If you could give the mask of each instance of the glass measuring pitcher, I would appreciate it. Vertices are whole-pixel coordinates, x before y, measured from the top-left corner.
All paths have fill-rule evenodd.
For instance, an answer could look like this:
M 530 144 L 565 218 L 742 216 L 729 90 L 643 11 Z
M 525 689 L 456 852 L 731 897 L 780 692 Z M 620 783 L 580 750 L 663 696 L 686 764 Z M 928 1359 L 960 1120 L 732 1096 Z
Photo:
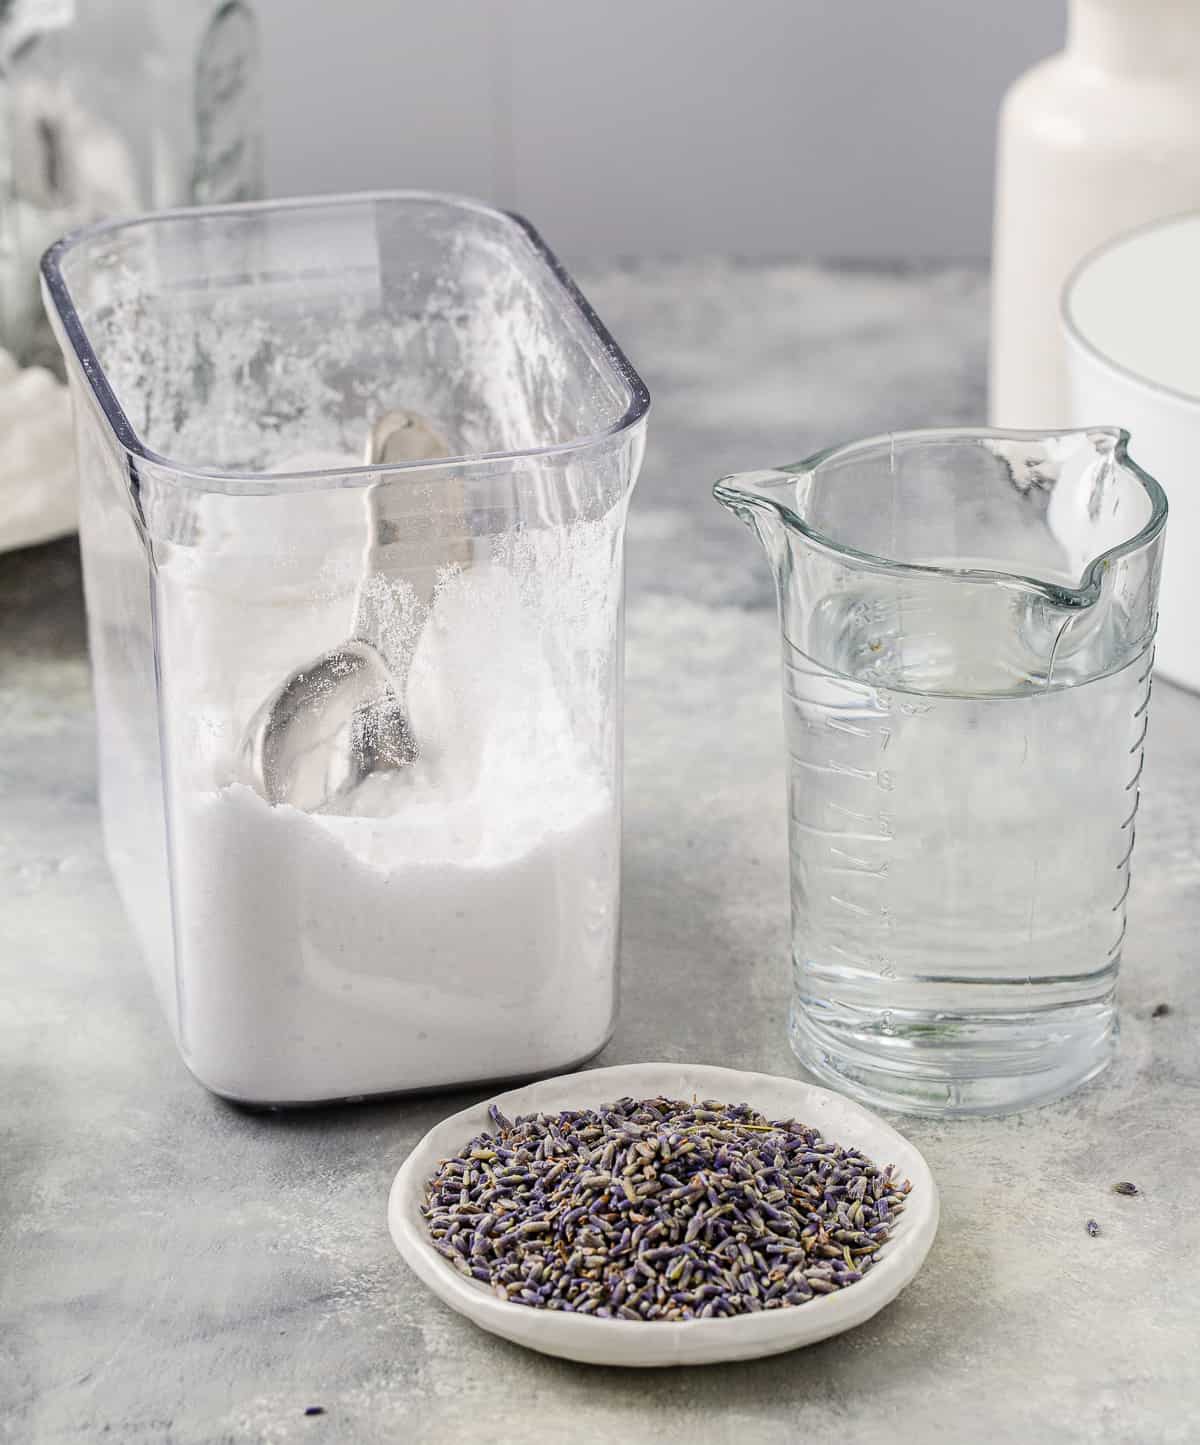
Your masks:
M 811 1071 L 882 1106 L 932 1114 L 1004 1111 L 1046 1101 L 1096 1075 L 1112 1059 L 1117 1031 L 1115 1000 L 1146 726 L 1166 497 L 1127 456 L 1125 433 L 1105 429 L 1049 434 L 956 430 L 902 433 L 836 448 L 793 467 L 725 478 L 716 498 L 756 531 L 775 569 L 782 634 L 793 932 L 792 1047 Z
M 89 229 L 58 243 L 43 262 L 45 294 L 74 392 L 82 500 L 81 533 L 99 735 L 101 799 L 108 857 L 187 1065 L 213 1092 L 259 1105 L 309 1102 L 567 1069 L 603 1047 L 613 1024 L 619 908 L 621 654 L 624 519 L 643 453 L 648 396 L 640 380 L 544 244 L 524 222 L 473 203 L 414 192 L 168 213 Z

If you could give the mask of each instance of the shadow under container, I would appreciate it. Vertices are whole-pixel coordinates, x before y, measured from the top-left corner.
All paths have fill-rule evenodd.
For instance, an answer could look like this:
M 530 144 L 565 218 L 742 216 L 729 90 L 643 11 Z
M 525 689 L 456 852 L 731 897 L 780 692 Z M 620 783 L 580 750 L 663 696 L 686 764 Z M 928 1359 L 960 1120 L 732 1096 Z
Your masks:
M 43 260 L 43 288 L 73 391 L 81 488 L 81 538 L 98 729 L 102 815 L 108 858 L 184 1060 L 213 1092 L 254 1105 L 305 1103 L 560 1071 L 598 1052 L 612 1031 L 618 946 L 624 521 L 643 452 L 648 396 L 639 378 L 537 234 L 524 221 L 454 197 L 395 193 L 165 213 L 92 228 L 63 239 Z M 382 656 L 417 737 L 418 759 L 309 808 L 273 799 L 247 758 L 246 735 L 265 698 L 316 659 L 361 636 Z M 401 407 L 444 444 L 405 462 L 367 465 L 363 451 L 374 423 Z
M 1166 500 L 1159 486 L 1127 457 L 1125 432 L 1103 427 L 1047 434 L 960 429 L 898 433 L 832 449 L 792 467 L 725 478 L 716 497 L 756 531 L 774 567 L 782 635 L 791 877 L 793 990 L 790 1029 L 794 1051 L 816 1075 L 883 1107 L 934 1115 L 1004 1112 L 1048 1101 L 1092 1078 L 1111 1062 L 1117 1039 L 1116 996 L 1149 701 Z

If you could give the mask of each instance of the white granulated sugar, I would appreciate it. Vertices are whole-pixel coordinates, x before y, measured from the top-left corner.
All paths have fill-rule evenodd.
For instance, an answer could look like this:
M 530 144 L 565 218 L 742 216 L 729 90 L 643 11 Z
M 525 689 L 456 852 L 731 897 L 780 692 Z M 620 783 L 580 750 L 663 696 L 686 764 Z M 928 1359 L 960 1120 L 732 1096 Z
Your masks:
M 380 643 L 398 671 L 408 656 L 406 705 L 422 752 L 415 767 L 370 778 L 335 813 L 307 814 L 286 805 L 270 806 L 218 760 L 193 758 L 191 775 L 218 783 L 185 790 L 173 822 L 177 977 L 181 1042 L 188 1063 L 205 1084 L 230 1096 L 257 1102 L 300 1102 L 555 1070 L 576 1063 L 604 1044 L 613 1017 L 620 815 L 606 768 L 583 755 L 551 669 L 538 614 L 523 598 L 517 569 L 493 561 L 444 572 L 431 609 L 414 603 L 404 584 L 372 578 L 371 591 L 393 590 L 393 606 L 372 609 L 384 624 Z M 232 729 L 195 719 L 191 739 L 227 753 Z M 581 552 L 607 551 L 600 536 Z

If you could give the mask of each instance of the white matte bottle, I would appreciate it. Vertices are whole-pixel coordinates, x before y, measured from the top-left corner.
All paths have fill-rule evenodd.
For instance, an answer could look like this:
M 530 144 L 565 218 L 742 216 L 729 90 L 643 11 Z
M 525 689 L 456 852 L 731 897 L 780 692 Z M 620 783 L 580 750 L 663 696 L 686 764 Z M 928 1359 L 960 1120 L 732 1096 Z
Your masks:
M 1058 314 L 1061 290 L 1074 265 L 1099 244 L 1139 224 L 1200 206 L 1200 0 L 1070 0 L 1066 49 L 1030 69 L 1015 82 L 1004 101 L 999 130 L 993 278 L 989 420 L 996 426 L 1043 429 L 1070 424 Z

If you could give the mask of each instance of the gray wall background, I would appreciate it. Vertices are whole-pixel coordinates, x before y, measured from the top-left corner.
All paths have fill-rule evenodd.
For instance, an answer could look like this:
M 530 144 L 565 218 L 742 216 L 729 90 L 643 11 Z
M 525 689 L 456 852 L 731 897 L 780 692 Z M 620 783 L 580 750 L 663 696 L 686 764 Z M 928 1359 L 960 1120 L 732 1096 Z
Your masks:
M 528 214 L 560 253 L 580 260 L 636 254 L 798 256 L 862 259 L 980 258 L 989 248 L 996 111 L 1006 86 L 1028 63 L 1061 47 L 1066 0 L 496 0 L 258 0 L 265 40 L 269 184 L 274 195 L 410 185 L 469 193 Z

